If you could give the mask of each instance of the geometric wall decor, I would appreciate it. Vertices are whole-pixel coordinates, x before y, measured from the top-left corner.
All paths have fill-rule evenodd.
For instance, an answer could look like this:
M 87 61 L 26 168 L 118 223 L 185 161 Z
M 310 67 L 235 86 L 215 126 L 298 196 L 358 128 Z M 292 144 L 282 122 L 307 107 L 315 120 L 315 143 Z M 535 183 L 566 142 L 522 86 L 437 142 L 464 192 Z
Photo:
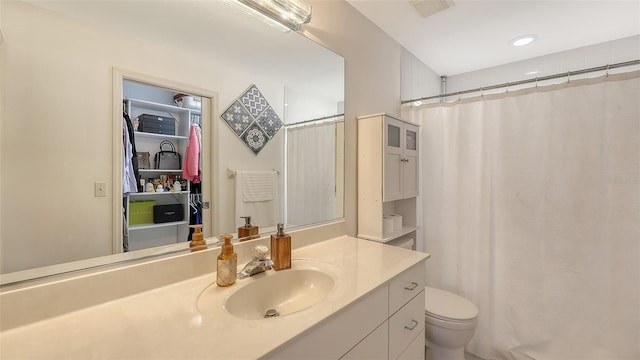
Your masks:
M 283 122 L 264 97 L 256 86 L 253 83 L 249 88 L 236 99 L 220 116 L 221 118 L 249 148 L 256 156 L 263 149 L 268 141 L 274 137 L 283 125 Z

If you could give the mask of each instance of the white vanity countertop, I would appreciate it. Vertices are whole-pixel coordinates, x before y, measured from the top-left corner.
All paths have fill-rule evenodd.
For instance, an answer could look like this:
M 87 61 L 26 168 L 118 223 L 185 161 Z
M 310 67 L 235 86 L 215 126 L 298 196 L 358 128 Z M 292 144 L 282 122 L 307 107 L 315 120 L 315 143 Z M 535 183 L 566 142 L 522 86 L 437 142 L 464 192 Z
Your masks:
M 220 288 L 215 285 L 215 273 L 209 274 L 103 304 L 87 308 L 51 319 L 19 327 L 0 333 L 0 359 L 27 358 L 53 358 L 60 359 L 83 358 L 180 358 L 253 359 L 258 358 L 291 340 L 314 325 L 329 317 L 410 267 L 428 258 L 428 254 L 412 251 L 346 236 L 342 236 L 293 250 L 292 256 L 294 269 L 298 259 L 312 258 L 337 270 L 340 275 L 334 290 L 320 303 L 296 313 L 276 318 L 255 320 L 241 320 L 228 313 L 222 306 L 225 299 L 243 285 L 260 278 L 239 279 L 232 287 Z M 199 310 L 197 303 L 200 295 L 206 292 L 208 301 L 218 302 L 221 305 Z M 83 289 L 78 289 L 78 296 L 86 296 Z

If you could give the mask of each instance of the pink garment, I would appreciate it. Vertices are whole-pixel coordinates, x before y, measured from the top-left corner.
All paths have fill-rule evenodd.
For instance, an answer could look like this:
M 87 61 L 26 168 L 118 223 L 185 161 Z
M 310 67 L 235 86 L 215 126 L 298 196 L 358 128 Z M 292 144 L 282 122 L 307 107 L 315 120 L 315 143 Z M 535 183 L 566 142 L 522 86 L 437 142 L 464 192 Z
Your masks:
M 185 159 L 183 170 L 183 177 L 186 179 L 195 183 L 200 183 L 199 170 L 200 140 L 198 134 L 197 125 L 191 125 L 189 139 L 186 150 Z

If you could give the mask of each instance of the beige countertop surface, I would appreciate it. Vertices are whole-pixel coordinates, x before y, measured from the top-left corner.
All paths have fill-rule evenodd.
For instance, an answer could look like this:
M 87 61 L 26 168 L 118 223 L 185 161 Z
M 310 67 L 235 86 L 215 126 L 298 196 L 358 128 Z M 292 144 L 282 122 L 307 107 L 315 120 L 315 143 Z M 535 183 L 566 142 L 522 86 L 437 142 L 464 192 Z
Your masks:
M 282 345 L 294 340 L 297 336 L 346 307 L 410 267 L 428 258 L 428 254 L 408 250 L 346 236 L 342 236 L 292 250 L 292 268 L 316 267 L 331 275 L 335 282 L 334 287 L 322 301 L 299 312 L 275 318 L 254 320 L 243 320 L 232 315 L 224 309 L 224 301 L 238 289 L 265 276 L 273 276 L 274 271 L 237 281 L 232 287 L 220 288 L 215 283 L 215 272 L 191 279 L 76 311 L 50 319 L 14 328 L 0 333 L 0 359 L 46 358 L 57 359 L 113 358 L 118 359 L 145 358 L 149 359 L 170 358 L 254 359 L 263 356 Z M 78 288 L 76 296 L 85 296 L 85 289 Z

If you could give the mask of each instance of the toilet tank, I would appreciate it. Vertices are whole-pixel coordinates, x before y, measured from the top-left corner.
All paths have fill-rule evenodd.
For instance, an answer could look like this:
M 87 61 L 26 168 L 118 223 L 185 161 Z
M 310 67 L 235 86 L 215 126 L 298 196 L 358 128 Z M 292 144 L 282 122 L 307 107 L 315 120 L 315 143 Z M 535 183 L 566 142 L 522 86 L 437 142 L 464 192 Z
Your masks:
M 389 245 L 396 246 L 407 249 L 411 250 L 415 250 L 415 239 L 411 236 L 404 236 L 393 240 L 387 243 Z

